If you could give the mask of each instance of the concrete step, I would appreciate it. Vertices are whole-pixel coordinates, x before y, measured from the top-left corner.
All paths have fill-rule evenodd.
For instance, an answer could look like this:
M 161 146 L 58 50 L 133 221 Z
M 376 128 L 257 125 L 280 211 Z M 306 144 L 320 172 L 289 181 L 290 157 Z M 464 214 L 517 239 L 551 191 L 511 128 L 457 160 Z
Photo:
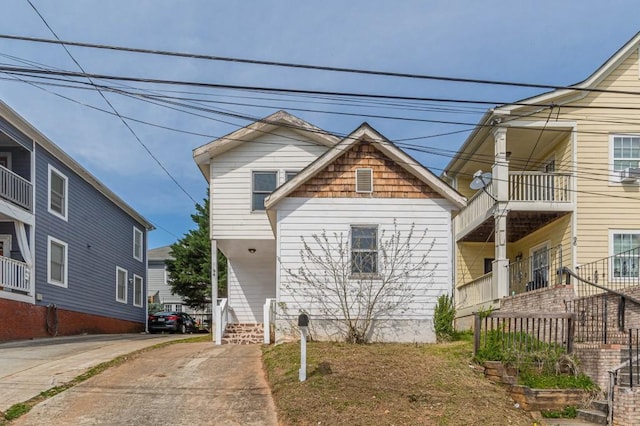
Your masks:
M 608 402 L 605 400 L 595 400 L 591 402 L 591 408 L 597 410 L 607 413 L 608 411 Z
M 584 420 L 590 422 L 594 424 L 605 425 L 607 424 L 607 413 L 599 410 L 593 409 L 578 409 L 577 419 Z

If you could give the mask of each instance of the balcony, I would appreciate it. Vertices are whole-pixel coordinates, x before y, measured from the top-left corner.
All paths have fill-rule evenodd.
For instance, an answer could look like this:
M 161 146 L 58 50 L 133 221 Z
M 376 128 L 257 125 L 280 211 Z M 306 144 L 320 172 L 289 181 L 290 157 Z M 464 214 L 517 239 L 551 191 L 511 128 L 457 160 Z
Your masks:
M 32 212 L 32 203 L 33 185 L 27 180 L 8 169 L 0 165 L 0 198 L 1 198 L 29 212 Z
M 527 212 L 550 213 L 550 218 L 556 218 L 558 213 L 573 211 L 574 201 L 572 186 L 572 176 L 568 173 L 550 173 L 529 171 L 527 172 L 510 172 L 508 186 L 508 204 L 507 209 L 511 212 Z M 491 193 L 491 186 L 485 191 L 479 190 L 469 201 L 466 206 L 456 217 L 454 221 L 456 240 L 460 240 L 468 236 L 471 232 L 484 226 L 492 227 L 492 218 L 496 202 Z M 472 241 L 484 241 L 483 237 L 490 235 L 486 230 L 480 230 L 479 235 L 467 240 Z
M 26 263 L 9 258 L 0 256 L 0 289 L 6 291 L 15 292 L 25 294 L 29 294 L 31 291 L 29 276 L 29 269 Z

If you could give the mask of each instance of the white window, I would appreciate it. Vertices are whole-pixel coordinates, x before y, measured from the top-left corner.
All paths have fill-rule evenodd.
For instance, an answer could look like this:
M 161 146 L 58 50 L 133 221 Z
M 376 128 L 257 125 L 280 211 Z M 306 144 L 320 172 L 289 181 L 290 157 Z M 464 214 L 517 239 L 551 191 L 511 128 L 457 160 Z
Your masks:
M 127 281 L 128 277 L 128 271 L 120 267 L 116 267 L 116 299 L 118 302 L 127 303 L 128 283 Z
M 638 169 L 640 166 L 640 136 L 636 135 L 613 135 L 610 139 L 610 147 L 611 159 L 613 167 L 613 181 L 618 182 L 631 182 L 637 180 L 638 170 L 626 170 L 629 169 Z
M 640 254 L 640 231 L 628 231 L 616 230 L 610 232 L 610 248 L 613 258 L 611 264 L 611 276 L 614 278 L 638 277 Z
M 62 241 L 49 236 L 48 239 L 47 266 L 47 283 L 67 288 L 68 284 L 68 245 Z
M 68 213 L 68 180 L 66 176 L 49 164 L 48 171 L 48 211 L 53 214 L 67 221 Z
M 133 256 L 136 260 L 143 261 L 143 233 L 138 228 L 134 227 L 133 230 Z
M 373 170 L 370 168 L 359 168 L 355 170 L 356 188 L 356 193 L 373 193 Z
M 376 274 L 378 271 L 378 258 L 377 235 L 377 227 L 373 226 L 351 226 L 351 272 L 356 275 L 363 274 Z
M 143 281 L 142 277 L 134 274 L 133 283 L 133 294 L 134 292 L 133 298 L 134 298 L 133 302 L 134 306 L 143 307 Z
M 261 211 L 265 210 L 264 201 L 277 187 L 278 175 L 278 171 L 254 171 L 252 175 L 252 211 Z

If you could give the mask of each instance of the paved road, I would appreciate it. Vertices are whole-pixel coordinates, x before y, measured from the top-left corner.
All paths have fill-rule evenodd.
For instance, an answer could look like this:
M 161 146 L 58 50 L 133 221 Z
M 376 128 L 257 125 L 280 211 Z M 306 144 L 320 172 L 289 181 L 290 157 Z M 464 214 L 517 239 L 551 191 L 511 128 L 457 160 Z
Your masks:
M 278 425 L 271 394 L 262 371 L 259 345 L 232 345 L 216 346 L 209 342 L 172 345 L 144 353 L 128 362 L 108 370 L 34 407 L 31 412 L 15 421 L 11 425 L 156 425 L 160 424 L 177 425 Z
M 54 386 L 66 383 L 94 366 L 122 355 L 169 340 L 182 339 L 189 336 L 170 335 L 119 334 L 117 335 L 89 335 L 48 338 L 4 343 L 0 344 L 0 411 L 4 411 L 13 404 L 23 402 Z

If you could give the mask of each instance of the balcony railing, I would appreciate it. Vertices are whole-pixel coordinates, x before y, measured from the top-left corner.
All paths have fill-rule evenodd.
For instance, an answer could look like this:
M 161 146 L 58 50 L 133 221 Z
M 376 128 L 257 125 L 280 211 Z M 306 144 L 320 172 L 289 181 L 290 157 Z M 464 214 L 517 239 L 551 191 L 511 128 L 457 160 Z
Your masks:
M 530 171 L 526 172 L 509 172 L 509 201 L 550 202 L 572 202 L 571 174 L 567 173 L 555 173 L 533 172 Z
M 544 209 L 551 209 L 566 208 L 567 204 L 573 203 L 572 176 L 568 173 L 548 173 L 527 171 L 529 172 L 509 172 L 508 198 L 509 202 L 531 203 L 532 210 L 539 210 L 541 203 L 548 203 Z M 455 226 L 457 238 L 465 234 L 483 222 L 489 215 L 491 209 L 495 203 L 495 199 L 490 194 L 492 188 L 488 187 L 484 190 L 480 190 L 470 198 L 466 207 L 455 217 Z M 517 208 L 526 208 L 521 205 Z M 557 206 L 558 204 L 566 206 L 564 207 Z
M 0 197 L 5 199 L 22 208 L 28 211 L 32 212 L 32 184 L 27 180 L 16 174 L 7 168 L 0 166 Z
M 562 250 L 562 246 L 556 246 L 545 250 L 541 250 L 532 256 L 517 261 L 509 264 L 508 275 L 509 273 L 509 293 L 513 295 L 522 293 L 559 284 L 562 277 L 557 273 L 563 265 Z
M 0 285 L 4 290 L 8 290 L 22 292 L 26 294 L 30 293 L 29 272 L 26 263 L 9 258 L 0 256 Z
M 496 299 L 497 289 L 492 286 L 492 273 L 489 273 L 464 284 L 458 288 L 457 299 L 457 308 L 460 309 L 477 306 L 491 302 Z

